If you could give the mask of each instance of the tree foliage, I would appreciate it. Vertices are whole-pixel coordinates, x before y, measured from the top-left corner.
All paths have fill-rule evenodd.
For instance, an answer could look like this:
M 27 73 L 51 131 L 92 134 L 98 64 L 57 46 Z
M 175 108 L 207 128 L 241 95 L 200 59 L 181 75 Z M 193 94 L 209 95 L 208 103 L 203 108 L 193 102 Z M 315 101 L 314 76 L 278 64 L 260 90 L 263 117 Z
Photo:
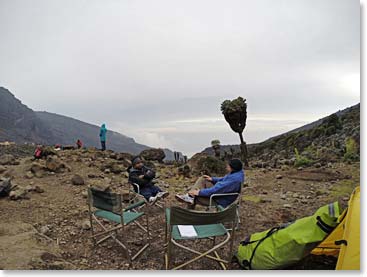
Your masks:
M 247 113 L 247 106 L 246 99 L 242 98 L 243 97 L 239 97 L 233 100 L 225 100 L 221 105 L 221 110 L 223 115 L 233 131 L 237 133 L 242 133 L 245 127 L 246 127 Z

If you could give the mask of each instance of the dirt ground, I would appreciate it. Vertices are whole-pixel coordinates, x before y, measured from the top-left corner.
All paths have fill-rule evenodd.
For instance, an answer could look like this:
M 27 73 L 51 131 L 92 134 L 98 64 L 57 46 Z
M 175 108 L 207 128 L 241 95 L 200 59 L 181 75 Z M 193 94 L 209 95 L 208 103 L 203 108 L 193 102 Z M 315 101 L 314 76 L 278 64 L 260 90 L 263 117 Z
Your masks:
M 100 170 L 98 165 L 109 160 L 105 158 L 94 158 L 88 153 L 73 151 L 66 151 L 60 154 L 60 158 L 71 168 L 71 172 L 59 173 L 48 172 L 43 178 L 32 177 L 28 179 L 24 177 L 32 161 L 31 158 L 22 158 L 19 165 L 6 165 L 6 170 L 13 178 L 13 183 L 21 186 L 36 185 L 43 189 L 44 193 L 28 192 L 29 199 L 11 200 L 7 197 L 0 198 L 0 221 L 2 226 L 11 226 L 15 224 L 30 224 L 51 247 L 59 250 L 49 250 L 46 245 L 37 257 L 44 263 L 23 263 L 21 256 L 10 259 L 4 264 L 0 265 L 3 269 L 99 269 L 164 269 L 164 212 L 157 207 L 148 207 L 144 210 L 150 217 L 152 236 L 151 247 L 138 259 L 129 265 L 121 247 L 117 246 L 112 239 L 94 247 L 90 237 L 91 230 L 82 226 L 88 218 L 88 209 L 85 193 L 88 185 L 108 182 L 117 190 L 128 190 L 127 179 L 124 172 L 118 174 L 106 173 Z M 241 223 L 235 239 L 235 250 L 239 242 L 252 233 L 262 231 L 280 224 L 313 214 L 320 206 L 337 200 L 345 208 L 353 188 L 359 185 L 359 163 L 349 164 L 338 163 L 320 168 L 306 168 L 301 170 L 293 168 L 273 169 L 246 169 L 246 184 L 243 192 L 241 208 Z M 166 206 L 183 205 L 176 201 L 174 195 L 185 191 L 194 183 L 197 177 L 185 178 L 178 176 L 176 166 L 156 165 L 161 188 L 169 191 L 170 195 L 166 200 Z M 288 269 L 334 269 L 336 260 L 323 257 L 307 257 L 298 264 Z M 132 226 L 126 230 L 126 236 L 134 253 L 141 245 L 136 239 L 142 237 L 142 233 Z M 221 269 L 218 264 L 205 258 L 185 268 L 189 269 Z M 192 254 L 175 249 L 174 254 L 176 263 L 186 261 Z M 71 183 L 71 178 L 76 172 L 85 179 L 85 184 L 77 186 Z M 8 249 L 0 248 L 0 256 L 8 255 L 7 251 L 16 251 L 15 245 L 9 244 Z M 202 250 L 211 245 L 206 240 L 195 244 L 196 249 Z M 35 244 L 29 244 L 29 250 L 26 246 L 18 250 L 30 253 Z M 56 266 L 50 262 L 55 257 L 64 261 Z M 0 240 L 11 239 L 0 231 Z M 241 269 L 234 262 L 229 269 Z M 226 248 L 219 253 L 226 253 Z

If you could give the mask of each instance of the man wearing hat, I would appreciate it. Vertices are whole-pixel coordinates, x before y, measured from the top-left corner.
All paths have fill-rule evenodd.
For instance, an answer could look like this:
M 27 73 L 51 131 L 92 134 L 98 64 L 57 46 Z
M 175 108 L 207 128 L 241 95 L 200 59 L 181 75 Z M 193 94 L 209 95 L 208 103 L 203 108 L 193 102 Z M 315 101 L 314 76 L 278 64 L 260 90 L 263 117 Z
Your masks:
M 245 179 L 244 171 L 242 162 L 238 159 L 231 159 L 226 166 L 226 170 L 228 174 L 221 178 L 217 177 L 212 177 L 204 175 L 198 179 L 194 186 L 190 189 L 188 193 L 183 195 L 177 195 L 175 196 L 178 201 L 183 202 L 189 204 L 191 208 L 195 208 L 195 205 L 198 204 L 206 206 L 209 206 L 210 196 L 214 194 L 236 193 L 240 192 L 241 186 Z M 216 203 L 222 206 L 222 207 L 226 207 L 236 200 L 237 196 L 230 195 L 226 196 L 219 197 L 215 199 Z
M 142 159 L 138 155 L 131 160 L 132 164 L 127 170 L 129 174 L 129 178 L 128 179 L 130 183 L 134 183 L 139 185 L 140 189 L 140 194 L 144 196 L 147 201 L 152 204 L 159 200 L 159 199 L 167 197 L 169 193 L 168 192 L 164 192 L 158 187 L 153 184 L 153 180 L 156 176 L 155 171 L 145 166 Z

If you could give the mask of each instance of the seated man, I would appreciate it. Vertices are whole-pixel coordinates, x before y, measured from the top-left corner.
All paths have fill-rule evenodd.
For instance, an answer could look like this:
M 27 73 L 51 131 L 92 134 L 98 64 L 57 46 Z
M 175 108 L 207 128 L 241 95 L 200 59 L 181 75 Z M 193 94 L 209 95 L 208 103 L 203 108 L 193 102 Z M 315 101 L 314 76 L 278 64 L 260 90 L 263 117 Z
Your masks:
M 193 187 L 189 190 L 188 194 L 182 195 L 176 195 L 176 199 L 182 202 L 190 204 L 190 208 L 195 208 L 195 204 L 199 204 L 205 206 L 209 206 L 210 198 L 211 195 L 215 194 L 236 193 L 240 192 L 241 184 L 245 179 L 242 162 L 238 159 L 233 159 L 228 162 L 226 169 L 228 174 L 221 178 L 216 177 L 212 177 L 205 175 L 199 178 Z M 223 196 L 215 198 L 215 202 L 223 207 L 226 207 L 236 200 L 237 196 L 233 195 Z
M 155 203 L 159 199 L 167 197 L 169 193 L 168 192 L 164 192 L 158 187 L 154 185 L 152 181 L 155 177 L 155 172 L 151 169 L 145 166 L 144 166 L 143 162 L 141 158 L 137 156 L 132 159 L 132 165 L 127 169 L 129 174 L 129 183 L 134 183 L 139 185 L 140 189 L 140 194 L 144 196 L 146 200 L 148 200 L 151 204 Z M 135 191 L 136 189 L 135 185 L 134 187 Z

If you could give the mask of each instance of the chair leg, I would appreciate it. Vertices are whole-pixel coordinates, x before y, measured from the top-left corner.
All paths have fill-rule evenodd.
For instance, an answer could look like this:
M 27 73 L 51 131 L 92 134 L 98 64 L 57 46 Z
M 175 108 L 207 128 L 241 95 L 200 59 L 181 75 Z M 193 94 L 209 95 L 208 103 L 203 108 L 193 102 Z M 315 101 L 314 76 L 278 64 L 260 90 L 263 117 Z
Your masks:
M 233 247 L 235 236 L 235 227 L 234 225 L 236 224 L 232 224 L 231 239 L 230 243 L 229 254 L 228 261 L 231 261 L 232 257 Z
M 167 245 L 165 258 L 166 266 L 166 270 L 172 269 L 171 268 L 172 260 L 171 262 L 172 256 L 172 248 L 173 246 L 171 242 L 171 237 L 172 236 L 168 235 Z M 168 230 L 169 232 L 171 231 L 169 230 Z

